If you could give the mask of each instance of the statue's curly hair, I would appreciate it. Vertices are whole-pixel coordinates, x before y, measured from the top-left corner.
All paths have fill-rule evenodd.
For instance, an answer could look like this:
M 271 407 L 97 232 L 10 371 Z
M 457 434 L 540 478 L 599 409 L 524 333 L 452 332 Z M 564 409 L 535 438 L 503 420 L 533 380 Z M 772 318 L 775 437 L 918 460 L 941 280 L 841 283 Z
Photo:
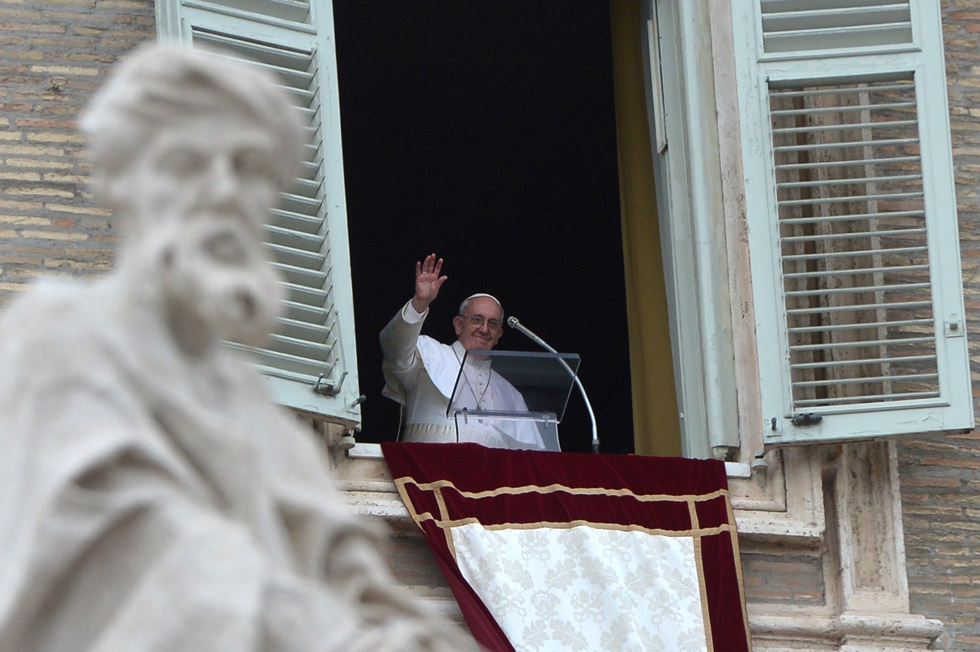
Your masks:
M 80 120 L 80 128 L 87 138 L 96 168 L 109 175 L 125 167 L 162 126 L 178 124 L 197 114 L 212 112 L 216 117 L 235 111 L 255 120 L 256 126 L 266 129 L 274 135 L 279 145 L 279 183 L 283 187 L 291 181 L 301 162 L 304 139 L 299 113 L 273 75 L 260 68 L 233 58 L 216 50 L 203 50 L 175 44 L 150 44 L 139 47 L 116 67 L 111 78 L 96 94 Z

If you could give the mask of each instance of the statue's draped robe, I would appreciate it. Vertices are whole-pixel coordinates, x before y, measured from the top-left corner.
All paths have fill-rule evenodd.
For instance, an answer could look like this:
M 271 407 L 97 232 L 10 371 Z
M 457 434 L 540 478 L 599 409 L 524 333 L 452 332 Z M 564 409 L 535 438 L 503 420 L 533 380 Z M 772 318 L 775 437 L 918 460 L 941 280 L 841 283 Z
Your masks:
M 204 361 L 180 351 L 152 306 L 154 300 L 112 278 L 95 284 L 47 284 L 9 305 L 0 318 L 0 650 L 63 651 L 69 650 L 176 651 L 452 650 L 469 647 L 456 632 L 421 612 L 403 589 L 395 588 L 378 552 L 380 535 L 350 513 L 328 479 L 326 465 L 311 433 L 268 399 L 258 375 L 223 347 Z

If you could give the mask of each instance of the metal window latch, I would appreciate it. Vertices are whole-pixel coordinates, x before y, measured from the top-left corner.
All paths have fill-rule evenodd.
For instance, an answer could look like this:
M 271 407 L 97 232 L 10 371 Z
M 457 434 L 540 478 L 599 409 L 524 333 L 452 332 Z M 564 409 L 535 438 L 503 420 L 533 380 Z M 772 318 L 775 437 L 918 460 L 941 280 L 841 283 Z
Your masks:
M 366 401 L 368 397 L 362 394 L 352 401 L 349 406 L 351 409 L 355 408 Z
M 947 338 L 960 337 L 964 337 L 964 329 L 960 320 L 957 314 L 951 314 L 945 324 L 945 334 Z
M 314 393 L 329 396 L 336 396 L 340 393 L 340 389 L 349 372 L 344 371 L 339 381 L 335 384 L 324 379 L 324 374 L 320 374 L 313 388 Z
M 823 419 L 822 415 L 811 413 L 799 413 L 792 416 L 791 421 L 794 426 L 813 426 L 819 424 Z

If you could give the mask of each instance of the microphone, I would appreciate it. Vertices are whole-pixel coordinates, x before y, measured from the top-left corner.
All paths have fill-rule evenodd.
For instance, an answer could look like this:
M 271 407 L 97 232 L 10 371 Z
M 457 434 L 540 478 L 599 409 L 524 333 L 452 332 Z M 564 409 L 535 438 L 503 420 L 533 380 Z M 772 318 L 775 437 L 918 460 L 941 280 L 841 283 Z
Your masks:
M 520 321 L 514 316 L 507 317 L 507 324 L 509 327 L 519 331 L 533 341 L 543 348 L 553 353 L 557 353 L 557 351 L 549 345 L 538 336 L 520 323 Z
M 582 396 L 591 421 L 592 431 L 592 449 L 593 453 L 599 453 L 599 438 L 598 438 L 596 421 L 592 407 L 584 388 L 578 376 L 571 369 L 558 352 L 541 338 L 529 329 L 522 325 L 518 319 L 514 316 L 509 316 L 506 321 L 508 326 L 520 332 L 543 348 L 555 354 L 559 355 L 558 360 L 565 368 L 577 386 Z

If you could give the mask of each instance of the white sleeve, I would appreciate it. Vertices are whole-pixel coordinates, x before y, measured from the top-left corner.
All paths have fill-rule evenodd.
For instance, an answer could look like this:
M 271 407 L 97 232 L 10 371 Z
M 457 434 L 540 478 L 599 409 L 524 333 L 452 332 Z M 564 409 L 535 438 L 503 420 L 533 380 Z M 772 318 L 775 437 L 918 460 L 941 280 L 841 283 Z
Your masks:
M 382 330 L 380 334 L 380 343 L 386 368 L 394 372 L 399 373 L 407 371 L 418 365 L 418 358 L 416 350 L 417 341 L 428 310 L 421 314 L 416 312 L 409 301 L 389 322 Z

